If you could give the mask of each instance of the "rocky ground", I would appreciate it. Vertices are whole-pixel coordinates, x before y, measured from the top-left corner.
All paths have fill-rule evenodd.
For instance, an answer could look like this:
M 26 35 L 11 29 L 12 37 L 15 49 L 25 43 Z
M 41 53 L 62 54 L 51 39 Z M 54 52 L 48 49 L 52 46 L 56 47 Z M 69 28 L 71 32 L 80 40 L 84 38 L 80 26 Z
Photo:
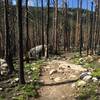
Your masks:
M 76 90 L 81 86 L 85 86 L 87 82 L 91 81 L 90 80 L 94 82 L 96 82 L 99 80 L 95 77 L 92 77 L 91 75 L 91 71 L 93 70 L 89 69 L 91 70 L 82 67 L 81 65 L 77 65 L 69 63 L 70 62 L 69 59 L 71 58 L 67 58 L 61 59 L 59 58 L 55 60 L 48 60 L 42 67 L 42 71 L 40 79 L 40 82 L 44 83 L 43 84 L 42 88 L 39 90 L 40 96 L 37 100 L 76 100 Z
M 77 91 L 82 87 L 86 87 L 87 84 L 90 84 L 90 82 L 98 84 L 99 87 L 100 85 L 100 78 L 92 76 L 93 68 L 87 68 L 82 65 L 83 63 L 92 62 L 94 60 L 93 57 L 89 56 L 89 57 L 75 59 L 78 64 L 79 62 L 79 65 L 75 64 L 73 64 L 71 59 L 73 58 L 73 54 L 69 54 L 65 55 L 52 57 L 42 63 L 41 67 L 40 78 L 39 83 L 42 83 L 42 87 L 38 90 L 40 97 L 36 99 L 31 98 L 27 100 L 79 100 L 81 99 L 77 99 L 79 92 L 77 95 Z M 16 90 L 16 87 L 15 87 L 17 84 L 19 79 L 17 78 L 10 78 L 10 79 L 0 82 L 0 93 L 5 92 L 3 94 L 7 95 L 10 99 L 11 97 L 11 93 L 14 94 L 8 89 L 10 89 L 14 88 L 11 86 L 14 86 Z M 0 62 L 0 75 L 3 76 L 7 71 L 7 65 L 5 61 L 6 60 L 1 59 Z M 34 72 L 35 68 L 34 70 L 34 66 L 38 67 L 33 63 L 33 65 L 27 65 L 31 67 L 31 71 L 29 70 L 27 71 L 34 74 L 33 70 Z M 100 64 L 100 59 L 98 59 L 99 66 Z M 9 93 L 5 91 L 10 91 Z M 32 77 L 33 79 L 33 75 L 31 75 Z M 96 99 L 94 100 L 98 100 L 100 99 Z M 15 89 L 13 92 L 15 91 L 16 93 Z M 97 89 L 96 91 L 98 92 Z M 29 69 L 29 67 L 27 68 Z M 13 100 L 12 98 L 11 100 Z M 20 100 L 19 98 L 18 100 Z M 22 100 L 24 100 L 23 98 Z M 83 98 L 82 100 L 84 100 Z M 86 100 L 88 100 L 87 98 Z M 27 75 L 28 77 L 28 74 Z M 8 87 L 10 88 L 7 88 Z M 4 91 L 3 90 L 4 88 Z M 31 92 L 32 94 L 32 91 Z

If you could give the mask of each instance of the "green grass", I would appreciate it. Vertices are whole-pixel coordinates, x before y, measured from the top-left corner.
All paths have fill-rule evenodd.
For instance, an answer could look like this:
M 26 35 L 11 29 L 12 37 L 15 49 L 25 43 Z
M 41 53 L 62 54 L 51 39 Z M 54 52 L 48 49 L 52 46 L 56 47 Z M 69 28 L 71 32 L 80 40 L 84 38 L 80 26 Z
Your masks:
M 39 78 L 40 73 L 41 65 L 44 61 L 42 60 L 38 60 L 40 61 L 37 61 L 33 63 L 29 64 L 25 64 L 25 69 L 27 74 L 28 72 L 31 73 L 32 77 L 32 80 L 38 80 Z
M 83 88 L 84 87 L 80 88 L 81 89 L 77 92 L 79 92 L 79 96 L 75 99 L 78 100 L 100 100 L 100 96 L 98 94 L 97 96 L 97 91 L 99 91 L 98 86 L 99 88 L 99 84 L 95 83 L 89 83 Z
M 18 74 L 16 74 L 13 78 L 12 76 L 12 81 L 8 83 L 3 84 L 7 87 L 1 92 L 0 93 L 0 100 L 7 100 L 5 99 L 9 100 L 7 99 L 11 100 L 9 99 L 14 100 L 29 100 L 27 99 L 32 98 L 34 100 L 33 98 L 38 97 L 39 95 L 37 90 L 39 89 L 41 85 L 38 81 L 40 76 L 41 65 L 42 65 L 44 61 L 42 60 L 40 60 L 36 61 L 32 63 L 24 63 L 25 69 L 24 67 L 25 77 L 26 84 L 24 85 L 19 85 L 17 82 L 16 85 L 10 83 L 17 77 L 18 77 Z M 17 64 L 14 64 L 14 65 L 17 70 Z M 9 92 L 5 90 L 10 90 Z M 30 75 L 30 79 L 29 77 Z M 30 81 L 31 80 L 33 81 Z
M 100 78 L 100 68 L 96 68 L 92 73 L 92 76 L 95 77 Z
M 38 97 L 39 95 L 37 91 L 40 87 L 41 86 L 40 82 L 39 84 L 37 80 L 39 80 L 40 71 L 41 65 L 41 63 L 42 65 L 44 61 L 42 60 L 38 60 L 40 61 L 37 61 L 33 63 L 30 64 L 28 63 L 23 64 L 25 65 L 25 72 L 26 74 L 31 73 L 31 77 L 33 81 L 24 85 L 20 85 L 15 88 L 15 91 L 18 93 L 20 93 L 20 95 L 16 96 L 13 97 L 13 100 L 27 100 L 27 98 L 32 97 Z

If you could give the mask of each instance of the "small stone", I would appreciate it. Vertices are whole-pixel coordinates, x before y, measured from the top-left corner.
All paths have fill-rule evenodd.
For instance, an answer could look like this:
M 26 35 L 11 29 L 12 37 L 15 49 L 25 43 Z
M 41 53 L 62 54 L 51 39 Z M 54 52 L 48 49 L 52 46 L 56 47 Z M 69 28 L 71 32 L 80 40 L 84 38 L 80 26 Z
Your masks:
M 8 66 L 7 63 L 5 63 L 1 65 L 1 67 L 5 67 L 4 68 Z
M 78 88 L 80 86 L 85 86 L 86 84 L 86 82 L 82 80 L 78 81 L 77 84 Z
M 0 59 L 0 63 L 1 65 L 6 62 L 4 59 Z
M 58 77 L 53 80 L 56 82 L 60 82 L 61 78 L 59 77 Z
M 92 80 L 93 82 L 97 82 L 99 80 L 95 77 L 93 77 Z
M 61 73 L 65 73 L 64 72 L 63 70 L 58 68 L 57 71 L 57 72 Z
M 90 55 L 89 54 L 86 58 L 87 63 L 88 62 L 92 62 L 94 60 L 92 56 Z
M 32 76 L 28 76 L 29 80 L 31 77 Z
M 4 88 L 0 88 L 0 91 L 4 90 L 2 89 Z
M 50 77 L 50 80 L 53 80 L 54 78 L 55 77 Z
M 33 82 L 33 80 L 29 80 L 29 82 Z
M 91 75 L 91 72 L 84 72 L 80 74 L 80 79 L 83 79 L 85 76 L 90 75 Z
M 28 75 L 32 74 L 32 72 L 30 71 L 28 71 Z
M 89 75 L 93 74 L 91 72 L 87 72 L 88 76 Z
M 39 80 L 39 83 L 43 84 L 44 82 L 44 80 Z
M 83 79 L 84 81 L 88 81 L 93 77 L 91 75 L 88 75 L 84 77 Z
M 32 67 L 31 70 L 33 70 L 33 71 L 37 69 L 34 67 Z
M 75 88 L 76 84 L 74 83 L 70 86 L 73 88 Z
M 14 81 L 17 82 L 19 81 L 19 78 L 15 78 Z
M 3 75 L 7 72 L 5 71 L 2 71 L 0 72 L 2 76 Z
M 100 59 L 98 59 L 98 63 L 100 63 Z
M 69 78 L 74 80 L 75 79 L 79 78 L 75 75 L 70 75 Z
M 57 72 L 57 70 L 56 69 L 52 69 L 49 73 L 49 75 L 51 75 Z

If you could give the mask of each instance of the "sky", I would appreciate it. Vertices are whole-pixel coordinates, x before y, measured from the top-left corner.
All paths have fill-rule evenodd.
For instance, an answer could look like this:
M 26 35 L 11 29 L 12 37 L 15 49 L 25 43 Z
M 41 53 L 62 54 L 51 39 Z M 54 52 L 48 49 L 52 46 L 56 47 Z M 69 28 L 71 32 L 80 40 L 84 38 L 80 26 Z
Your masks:
M 78 7 L 77 6 L 77 0 L 67 0 L 68 2 L 69 7 L 74 8 Z M 36 2 L 37 0 L 29 0 L 28 4 L 31 6 L 35 6 L 36 4 Z M 83 4 L 82 6 L 85 10 L 87 7 L 87 0 L 82 0 Z M 89 9 L 91 9 L 91 2 L 94 0 L 88 0 L 89 6 L 88 5 Z M 58 4 L 60 8 L 62 5 L 62 0 L 58 0 Z M 13 4 L 16 4 L 16 0 L 13 0 Z M 52 7 L 53 1 L 54 0 L 51 0 L 51 3 L 50 3 Z M 41 4 L 41 0 L 38 0 L 39 3 L 40 6 Z M 44 5 L 46 5 L 46 1 L 48 0 L 44 0 Z M 26 0 L 22 0 L 24 1 Z M 94 6 L 95 8 L 95 5 Z

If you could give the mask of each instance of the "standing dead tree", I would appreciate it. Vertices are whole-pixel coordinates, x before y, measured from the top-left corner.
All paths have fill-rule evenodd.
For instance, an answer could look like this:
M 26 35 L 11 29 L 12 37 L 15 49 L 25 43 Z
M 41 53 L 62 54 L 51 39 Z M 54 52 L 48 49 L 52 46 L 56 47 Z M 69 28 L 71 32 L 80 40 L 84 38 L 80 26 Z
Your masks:
M 92 1 L 91 5 L 92 3 L 91 8 L 90 21 L 90 30 L 88 43 L 88 50 L 89 54 L 93 53 L 93 3 Z
M 82 25 L 82 19 L 83 21 L 82 16 L 82 0 L 80 0 L 80 56 L 82 56 L 82 52 L 83 44 L 83 38 Z
M 43 0 L 41 0 L 41 6 L 42 10 L 41 11 L 42 15 L 41 13 L 42 19 L 42 54 L 44 57 L 44 17 L 43 19 L 44 15 L 44 13 L 43 2 L 44 4 Z
M 57 37 L 58 39 L 58 34 L 57 30 L 58 26 L 58 0 L 55 0 L 54 3 L 54 42 L 55 54 L 57 54 L 57 50 L 58 42 Z
M 17 11 L 18 25 L 19 39 L 19 83 L 21 84 L 25 84 L 24 74 L 24 70 L 23 57 L 23 39 L 22 26 L 22 1 L 21 0 L 17 0 Z
M 9 27 L 8 14 L 8 0 L 5 0 L 4 3 L 4 13 L 5 27 L 5 58 L 9 68 L 8 74 L 12 74 L 14 70 L 13 62 L 12 58 L 11 47 L 10 36 Z
M 28 0 L 26 0 L 26 60 L 28 64 L 29 62 L 28 52 L 30 48 L 29 47 L 29 26 L 28 22 L 29 24 L 28 13 Z
M 45 53 L 47 53 L 45 55 L 47 59 L 49 56 L 48 50 L 49 38 L 49 22 L 50 24 L 49 20 L 50 14 L 49 16 L 50 12 L 50 0 L 48 0 L 47 3 L 47 26 L 46 24 L 47 29 L 46 34 L 47 40 L 46 41 L 47 49 Z

